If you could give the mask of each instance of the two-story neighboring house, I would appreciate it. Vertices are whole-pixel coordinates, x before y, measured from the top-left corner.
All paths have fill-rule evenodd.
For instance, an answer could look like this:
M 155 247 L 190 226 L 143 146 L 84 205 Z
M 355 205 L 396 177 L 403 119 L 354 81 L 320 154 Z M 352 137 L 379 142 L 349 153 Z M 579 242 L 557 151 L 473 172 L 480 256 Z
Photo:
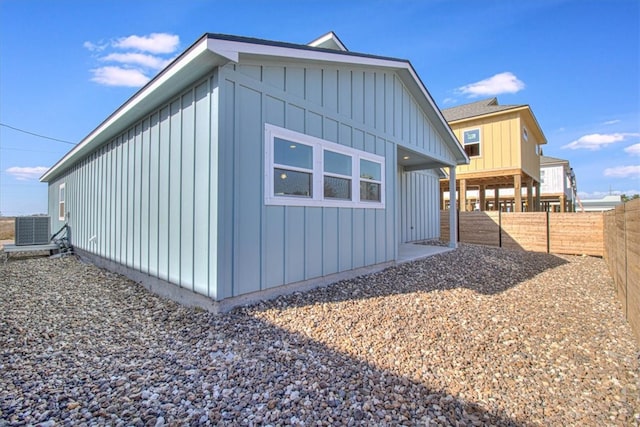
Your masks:
M 561 159 L 548 156 L 540 156 L 540 192 L 541 206 L 543 211 L 561 212 L 574 212 L 577 196 L 577 189 L 576 178 L 568 160 Z
M 506 210 L 518 212 L 525 211 L 536 211 L 540 209 L 540 165 L 541 145 L 548 143 L 529 105 L 499 105 L 496 97 L 443 110 L 443 115 L 461 143 L 470 159 L 470 164 L 458 166 L 456 179 L 460 211 L 476 210 Z M 444 209 L 447 204 L 445 193 L 448 189 L 448 180 L 443 180 L 440 185 Z

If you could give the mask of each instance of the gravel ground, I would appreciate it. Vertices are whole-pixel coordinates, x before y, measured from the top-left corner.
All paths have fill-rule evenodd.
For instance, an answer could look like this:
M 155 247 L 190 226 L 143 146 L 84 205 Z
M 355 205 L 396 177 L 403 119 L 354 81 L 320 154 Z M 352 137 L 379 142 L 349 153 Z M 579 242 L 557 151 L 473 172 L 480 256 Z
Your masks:
M 604 262 L 598 258 L 557 256 L 464 245 L 457 250 L 303 294 L 296 294 L 221 315 L 186 308 L 149 294 L 144 288 L 120 276 L 73 259 L 13 258 L 0 268 L 0 425 L 252 425 L 638 425 L 640 418 L 640 351 L 623 316 Z

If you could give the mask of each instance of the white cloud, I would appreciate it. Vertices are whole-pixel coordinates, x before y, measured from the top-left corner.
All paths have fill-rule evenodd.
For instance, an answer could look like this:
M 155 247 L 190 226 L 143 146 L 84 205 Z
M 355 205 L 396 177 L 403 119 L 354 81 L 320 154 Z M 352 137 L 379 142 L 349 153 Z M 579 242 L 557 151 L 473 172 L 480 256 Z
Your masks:
M 14 166 L 6 169 L 6 173 L 12 176 L 16 179 L 21 181 L 32 180 L 37 179 L 45 173 L 49 168 L 43 166 L 31 167 L 22 167 Z
M 100 42 L 98 43 L 94 43 L 89 41 L 85 41 L 83 44 L 83 48 L 84 47 L 90 51 L 102 51 L 108 47 L 109 43 Z
M 113 66 L 107 66 L 90 70 L 93 74 L 91 80 L 97 83 L 109 86 L 116 86 L 139 87 L 144 85 L 149 81 L 149 77 L 140 70 L 136 69 L 132 69 Z
M 621 120 L 617 119 L 613 119 L 615 120 L 606 121 L 602 124 L 607 125 L 611 125 L 616 124 L 621 122 Z
M 602 134 L 597 133 L 585 135 L 563 146 L 562 148 L 597 150 L 604 146 L 618 142 L 624 141 L 627 138 L 640 136 L 638 133 L 622 133 Z
M 146 36 L 133 35 L 116 40 L 113 44 L 114 47 L 124 49 L 131 49 L 159 54 L 164 53 L 170 53 L 175 52 L 179 44 L 179 36 L 165 33 L 153 33 Z
M 631 166 L 619 166 L 611 168 L 606 168 L 604 171 L 604 176 L 620 178 L 624 178 L 628 177 L 639 176 L 640 178 L 640 165 L 635 165 Z
M 104 85 L 113 86 L 139 87 L 147 83 L 151 76 L 174 60 L 175 56 L 168 58 L 167 54 L 174 53 L 179 46 L 179 36 L 166 33 L 152 33 L 148 35 L 132 35 L 105 42 L 101 41 L 96 43 L 89 41 L 84 42 L 83 46 L 90 51 L 97 53 L 94 57 L 95 60 L 113 64 L 106 66 L 98 66 L 90 70 L 92 74 L 91 81 Z
M 634 155 L 640 156 L 640 143 L 638 143 L 625 148 L 624 151 L 629 154 Z
M 158 70 L 165 67 L 173 58 L 169 59 L 165 59 L 158 56 L 150 55 L 139 53 L 112 53 L 100 58 L 101 61 L 112 62 L 117 62 L 125 64 L 134 64 Z
M 460 87 L 455 91 L 470 98 L 482 96 L 492 96 L 507 93 L 516 93 L 525 88 L 525 84 L 520 80 L 511 72 L 503 72 L 483 80 Z

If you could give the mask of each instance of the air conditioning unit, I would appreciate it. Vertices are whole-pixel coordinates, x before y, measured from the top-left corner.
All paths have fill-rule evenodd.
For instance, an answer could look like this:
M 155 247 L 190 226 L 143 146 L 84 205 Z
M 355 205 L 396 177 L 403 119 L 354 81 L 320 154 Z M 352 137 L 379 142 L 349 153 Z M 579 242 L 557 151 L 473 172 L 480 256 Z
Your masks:
M 32 216 L 28 217 L 15 217 L 15 242 L 16 246 L 20 246 L 46 244 L 50 242 L 50 216 Z

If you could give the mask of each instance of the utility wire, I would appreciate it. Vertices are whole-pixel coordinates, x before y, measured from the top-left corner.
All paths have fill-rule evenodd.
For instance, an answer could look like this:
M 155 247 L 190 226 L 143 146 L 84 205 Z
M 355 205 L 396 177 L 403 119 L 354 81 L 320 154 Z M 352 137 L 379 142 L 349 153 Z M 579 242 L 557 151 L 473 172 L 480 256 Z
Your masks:
M 2 123 L 0 123 L 0 126 L 6 127 L 20 132 L 38 137 L 55 141 L 72 145 L 76 145 L 76 143 L 60 139 L 47 136 L 39 134 L 22 129 L 18 128 Z

